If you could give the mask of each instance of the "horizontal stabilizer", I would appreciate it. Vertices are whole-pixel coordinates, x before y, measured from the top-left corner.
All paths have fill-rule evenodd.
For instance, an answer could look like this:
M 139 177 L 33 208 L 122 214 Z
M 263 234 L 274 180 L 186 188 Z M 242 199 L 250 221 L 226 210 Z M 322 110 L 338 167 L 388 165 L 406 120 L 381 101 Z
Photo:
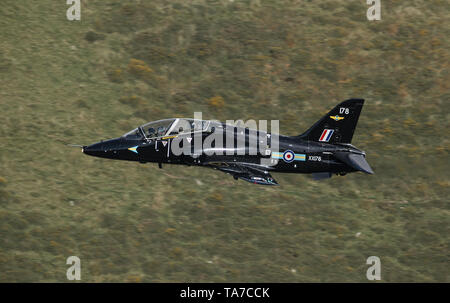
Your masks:
M 334 155 L 337 159 L 343 162 L 358 171 L 360 171 L 364 172 L 368 174 L 375 174 L 366 160 L 364 155 L 362 154 L 353 153 L 349 152 L 335 152 Z

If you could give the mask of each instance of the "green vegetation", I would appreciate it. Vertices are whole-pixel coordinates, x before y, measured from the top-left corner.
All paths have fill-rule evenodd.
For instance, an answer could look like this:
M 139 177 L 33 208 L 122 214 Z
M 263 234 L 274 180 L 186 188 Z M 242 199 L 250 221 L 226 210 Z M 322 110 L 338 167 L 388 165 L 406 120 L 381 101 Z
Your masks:
M 25 1 L 3 0 L 0 15 L 0 111 L 2 118 L 0 160 L 0 281 L 66 281 L 66 258 L 72 255 L 81 257 L 82 281 L 179 282 L 309 282 L 366 281 L 367 256 L 380 256 L 382 265 L 382 281 L 449 281 L 449 135 L 449 2 L 441 0 L 382 1 L 382 21 L 367 22 L 365 1 L 212 0 L 174 1 L 82 1 L 82 21 L 66 21 L 66 1 Z M 376 175 L 370 176 L 358 173 L 314 183 L 308 176 L 274 174 L 281 187 L 268 188 L 235 181 L 224 173 L 197 168 L 144 165 L 86 157 L 65 143 L 89 144 L 101 139 L 114 138 L 144 122 L 175 116 L 192 116 L 194 111 L 201 111 L 206 119 L 280 119 L 282 133 L 298 135 L 335 104 L 350 97 L 361 97 L 367 99 L 354 139 L 354 145 L 365 150 Z

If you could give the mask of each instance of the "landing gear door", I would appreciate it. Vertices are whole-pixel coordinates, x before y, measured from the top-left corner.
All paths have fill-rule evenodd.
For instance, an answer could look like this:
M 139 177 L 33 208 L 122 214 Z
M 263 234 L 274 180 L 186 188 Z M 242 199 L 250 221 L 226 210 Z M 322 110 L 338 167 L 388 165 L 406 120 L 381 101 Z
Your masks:
M 155 142 L 156 158 L 157 158 L 159 162 L 166 162 L 169 157 L 170 147 L 170 140 L 166 139 L 162 139 L 160 138 L 155 140 Z
M 161 139 L 162 149 L 162 157 L 168 160 L 170 159 L 171 153 L 171 147 L 172 139 L 163 139 L 162 141 Z

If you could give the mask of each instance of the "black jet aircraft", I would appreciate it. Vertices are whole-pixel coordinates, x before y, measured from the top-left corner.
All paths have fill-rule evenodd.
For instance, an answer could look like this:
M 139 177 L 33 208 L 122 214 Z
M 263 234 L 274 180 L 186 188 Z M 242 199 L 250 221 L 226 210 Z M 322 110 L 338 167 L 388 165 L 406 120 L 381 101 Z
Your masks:
M 241 179 L 252 183 L 264 185 L 278 185 L 270 172 L 311 174 L 317 180 L 329 178 L 334 174 L 339 175 L 360 171 L 369 174 L 374 174 L 365 157 L 365 152 L 350 144 L 364 103 L 364 99 L 349 99 L 339 104 L 301 135 L 287 136 L 214 121 L 176 118 L 160 120 L 143 125 L 118 138 L 99 142 L 88 146 L 82 146 L 82 152 L 88 155 L 111 159 L 135 161 L 142 163 L 154 162 L 161 168 L 163 163 L 201 166 L 216 169 L 232 175 L 236 179 Z

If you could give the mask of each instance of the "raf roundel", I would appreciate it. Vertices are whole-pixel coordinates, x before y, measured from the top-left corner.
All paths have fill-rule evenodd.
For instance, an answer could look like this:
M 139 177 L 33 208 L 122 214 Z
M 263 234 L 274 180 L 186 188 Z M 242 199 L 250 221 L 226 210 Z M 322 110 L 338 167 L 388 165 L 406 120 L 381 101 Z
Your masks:
M 283 160 L 288 163 L 293 162 L 295 158 L 295 154 L 292 151 L 288 150 L 283 153 Z

